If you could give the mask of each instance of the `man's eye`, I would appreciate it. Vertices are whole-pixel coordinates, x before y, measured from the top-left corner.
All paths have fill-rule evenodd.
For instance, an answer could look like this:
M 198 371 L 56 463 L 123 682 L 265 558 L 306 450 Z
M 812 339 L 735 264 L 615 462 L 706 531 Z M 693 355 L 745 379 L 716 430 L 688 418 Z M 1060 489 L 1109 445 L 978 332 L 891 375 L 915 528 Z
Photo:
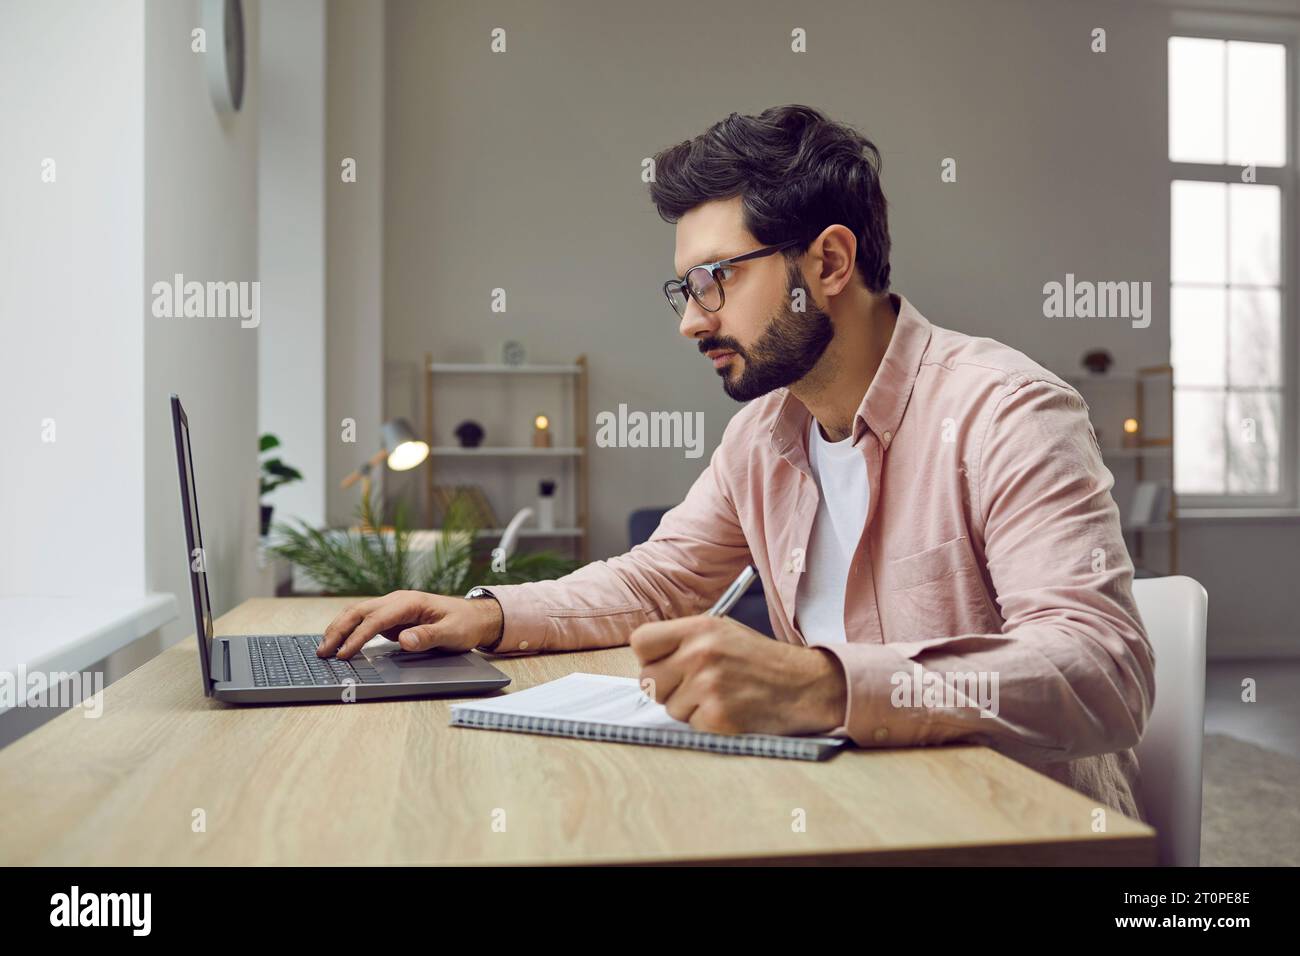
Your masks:
M 722 279 L 730 279 L 733 275 L 735 271 L 732 267 L 723 267 L 719 269 L 719 273 Z

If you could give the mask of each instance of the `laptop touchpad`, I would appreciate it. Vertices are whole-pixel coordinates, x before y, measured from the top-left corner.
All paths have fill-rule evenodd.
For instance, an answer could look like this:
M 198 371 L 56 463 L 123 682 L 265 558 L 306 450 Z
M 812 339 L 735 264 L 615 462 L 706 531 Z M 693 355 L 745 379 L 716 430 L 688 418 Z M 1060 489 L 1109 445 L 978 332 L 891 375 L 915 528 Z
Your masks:
M 456 666 L 464 664 L 464 652 L 399 652 L 383 656 L 383 660 L 402 668 L 415 667 L 427 667 Z
M 437 650 L 418 652 L 406 652 L 395 647 L 381 652 L 367 655 L 382 677 L 390 680 L 437 680 L 449 670 L 474 670 L 474 663 L 466 652 L 452 652 Z

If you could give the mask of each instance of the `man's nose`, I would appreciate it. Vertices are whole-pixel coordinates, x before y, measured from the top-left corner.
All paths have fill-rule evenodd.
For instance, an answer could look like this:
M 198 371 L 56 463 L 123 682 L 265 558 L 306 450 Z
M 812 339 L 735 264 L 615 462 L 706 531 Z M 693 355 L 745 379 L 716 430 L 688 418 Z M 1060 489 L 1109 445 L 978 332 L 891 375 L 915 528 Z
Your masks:
M 719 325 L 716 313 L 709 312 L 700 307 L 694 298 L 688 297 L 685 311 L 679 326 L 680 333 L 685 337 L 695 339 L 707 335 L 715 335 Z

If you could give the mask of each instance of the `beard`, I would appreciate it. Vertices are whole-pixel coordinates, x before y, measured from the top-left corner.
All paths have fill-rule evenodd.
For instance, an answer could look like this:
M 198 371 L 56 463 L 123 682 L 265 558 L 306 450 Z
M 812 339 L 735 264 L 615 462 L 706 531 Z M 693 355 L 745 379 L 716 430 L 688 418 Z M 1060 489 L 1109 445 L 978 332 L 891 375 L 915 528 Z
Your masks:
M 717 348 L 735 352 L 744 362 L 743 370 L 736 376 L 730 375 L 730 366 L 718 369 L 726 394 L 736 401 L 745 402 L 799 381 L 815 367 L 835 334 L 829 315 L 818 307 L 804 284 L 796 264 L 787 262 L 787 293 L 783 305 L 753 345 L 744 349 L 732 337 L 711 337 L 698 342 L 701 353 Z M 803 289 L 806 311 L 794 312 L 790 305 L 795 289 Z

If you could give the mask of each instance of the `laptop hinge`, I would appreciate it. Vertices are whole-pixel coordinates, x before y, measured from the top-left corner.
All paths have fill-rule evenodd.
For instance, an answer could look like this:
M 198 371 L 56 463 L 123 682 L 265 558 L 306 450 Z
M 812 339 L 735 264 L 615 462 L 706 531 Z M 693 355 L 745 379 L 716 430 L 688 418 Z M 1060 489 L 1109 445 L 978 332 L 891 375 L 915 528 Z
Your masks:
M 212 682 L 228 682 L 231 678 L 231 667 L 229 641 L 222 638 L 216 638 L 213 642 L 213 652 L 210 664 Z

